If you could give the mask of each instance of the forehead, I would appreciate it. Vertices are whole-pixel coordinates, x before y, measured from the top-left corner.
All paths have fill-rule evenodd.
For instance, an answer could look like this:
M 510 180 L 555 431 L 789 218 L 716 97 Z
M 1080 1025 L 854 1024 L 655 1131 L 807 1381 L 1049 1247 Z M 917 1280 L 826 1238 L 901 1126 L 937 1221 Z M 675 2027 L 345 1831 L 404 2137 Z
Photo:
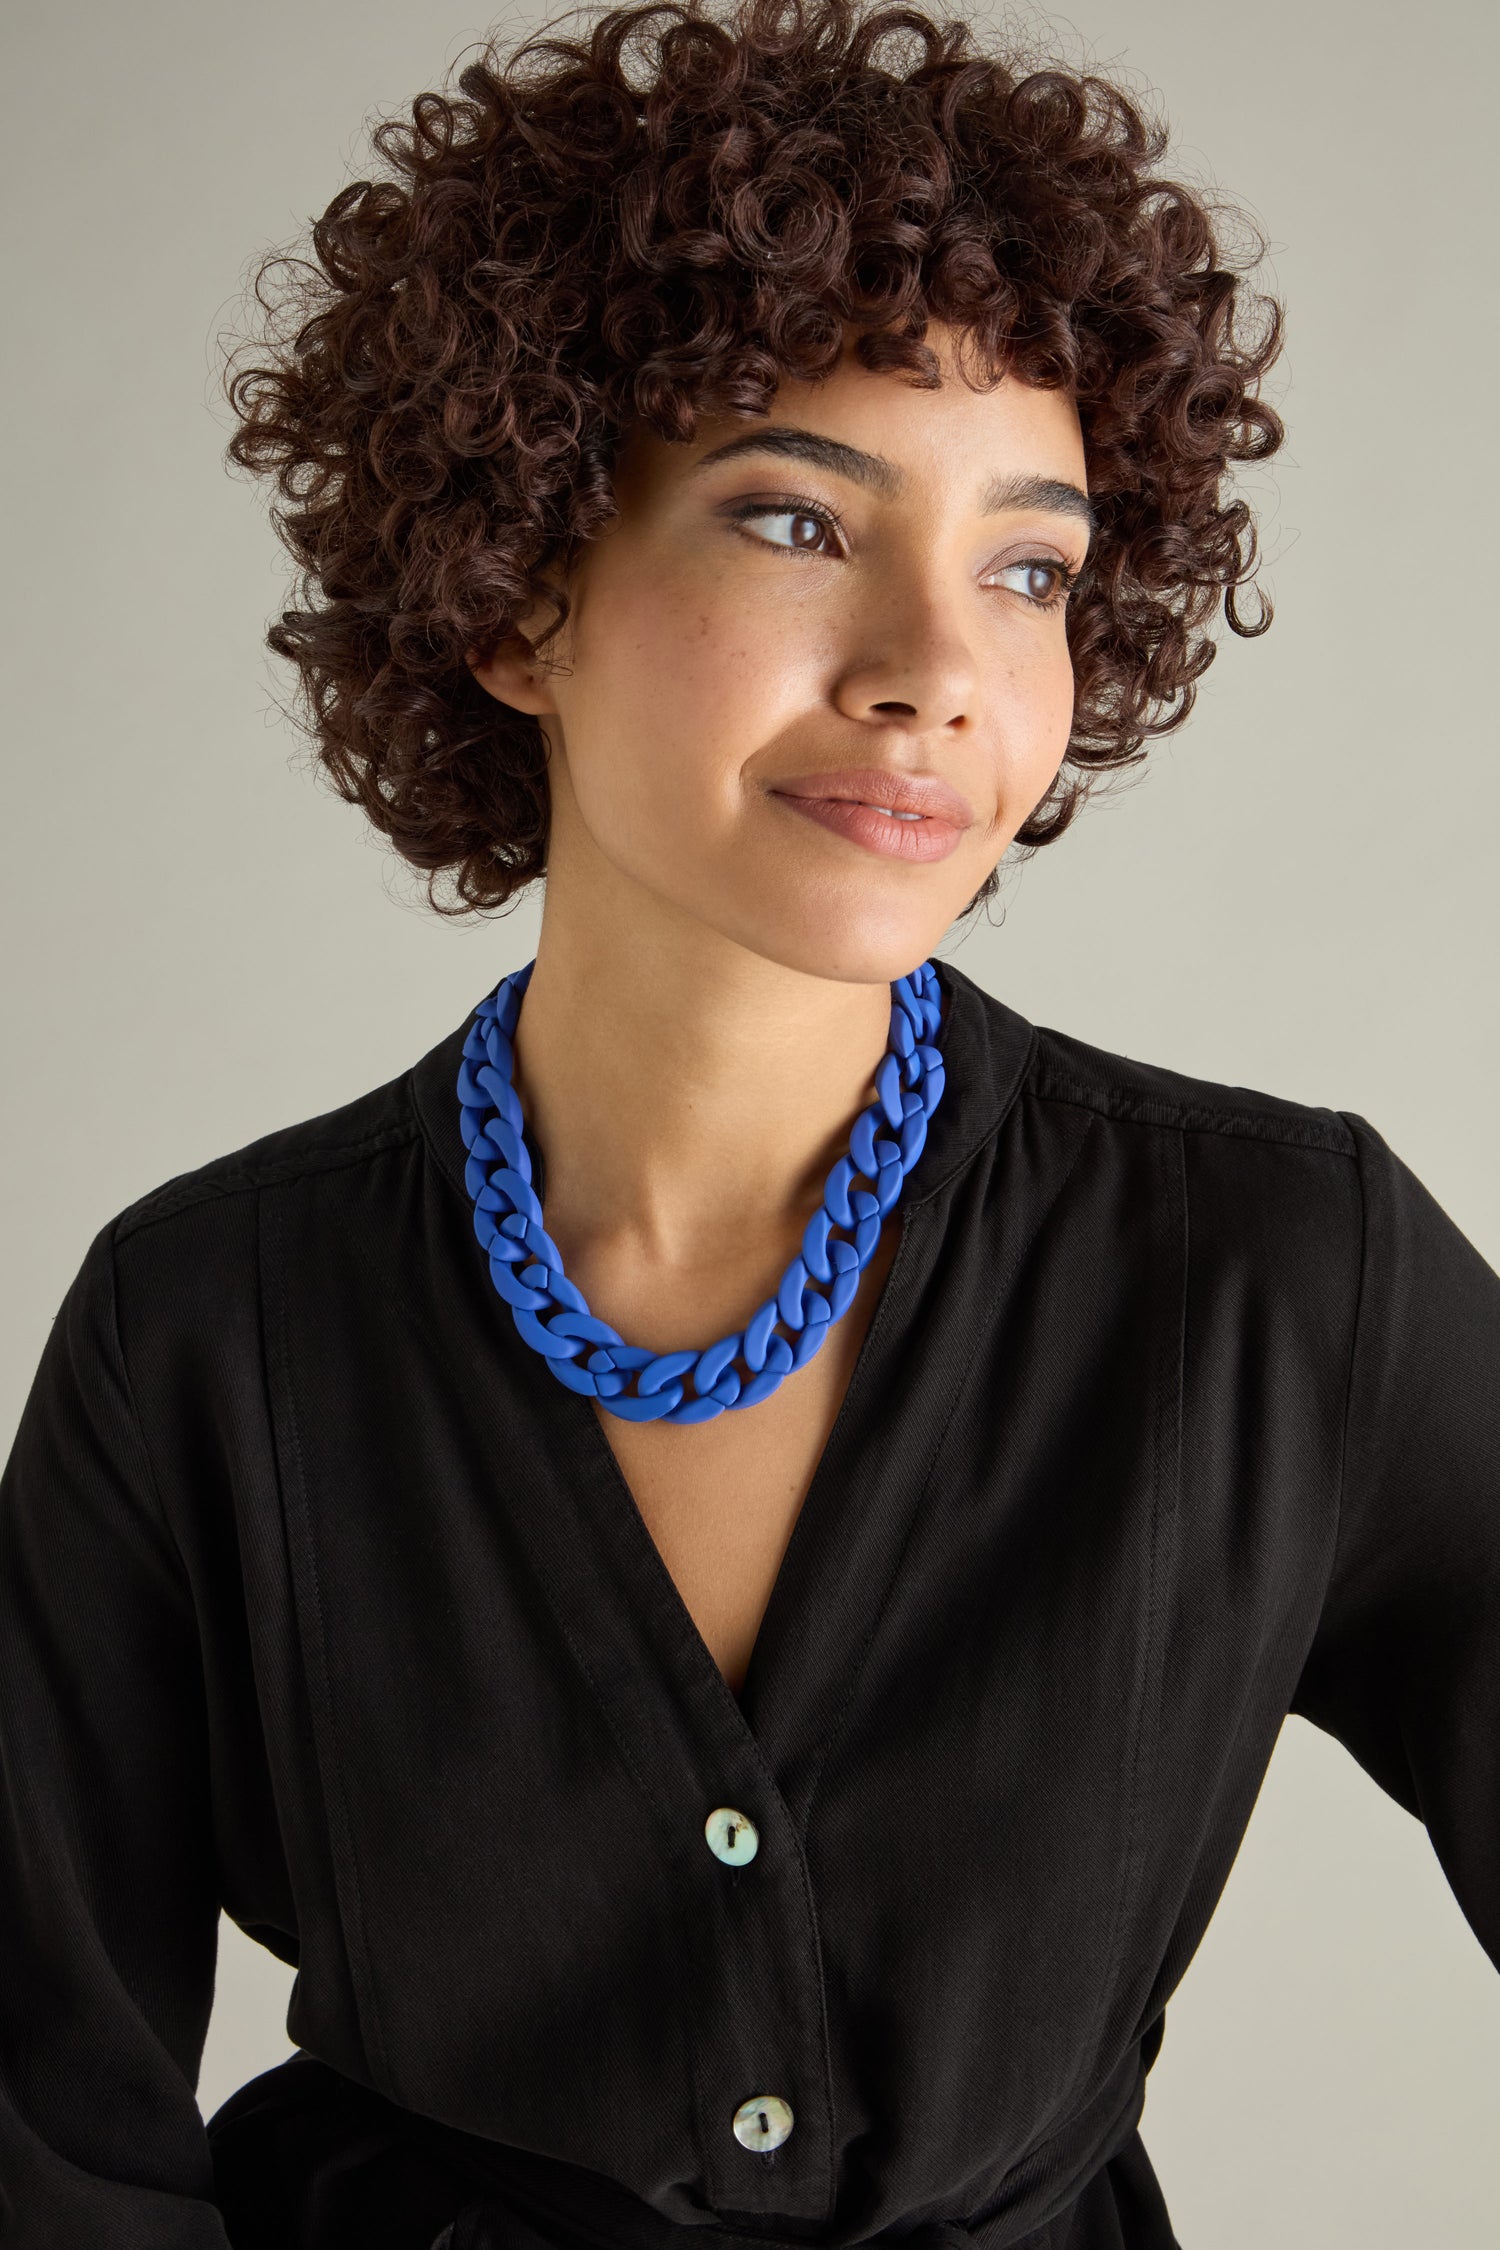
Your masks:
M 920 492 L 930 500 L 941 489 L 993 492 L 996 481 L 1055 481 L 1086 489 L 1085 452 L 1077 408 L 1069 392 L 1030 385 L 1008 373 L 981 389 L 982 372 L 966 380 L 950 334 L 933 323 L 926 339 L 939 357 L 942 381 L 936 389 L 917 389 L 906 372 L 869 371 L 855 358 L 850 337 L 836 370 L 818 382 L 785 379 L 765 415 L 702 415 L 693 441 L 668 443 L 640 429 L 630 433 L 620 452 L 620 470 L 627 483 L 693 482 L 721 461 L 767 466 L 754 440 L 768 432 L 812 433 L 835 441 L 880 469 L 862 469 L 853 461 L 842 466 L 853 480 L 893 503 Z M 841 466 L 829 452 L 806 446 L 802 457 L 839 473 Z M 797 456 L 795 443 L 777 444 L 783 458 Z

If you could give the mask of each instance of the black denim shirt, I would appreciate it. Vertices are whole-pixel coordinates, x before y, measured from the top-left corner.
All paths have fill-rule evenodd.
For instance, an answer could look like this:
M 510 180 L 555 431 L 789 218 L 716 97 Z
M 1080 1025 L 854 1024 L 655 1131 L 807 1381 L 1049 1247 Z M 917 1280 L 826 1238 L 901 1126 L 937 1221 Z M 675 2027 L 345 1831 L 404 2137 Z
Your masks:
M 943 963 L 947 1087 L 903 1196 L 901 1245 L 776 1580 L 741 1699 L 729 1691 L 672 1583 L 595 1416 L 518 1337 L 472 1228 L 455 1085 L 467 1020 L 390 1085 L 165 1184 L 98 1232 L 54 1322 L 0 1491 L 0 2210 L 6 2250 L 221 2250 L 226 2240 L 422 2249 L 462 2209 L 469 2241 L 490 2197 L 501 2243 L 817 2242 L 841 2250 L 880 2234 L 1001 2250 L 1161 2250 L 1173 2237 L 1135 2129 L 1166 2003 L 1206 1928 L 1289 1710 L 1331 1731 L 1419 1819 L 1481 1943 L 1500 1961 L 1500 1279 L 1363 1120 L 1133 1063 L 1031 1025 Z M 288 2028 L 304 2055 L 236 2098 L 213 2145 L 194 2100 L 221 1909 L 298 1970 Z M 793 2129 L 774 2150 L 742 2146 L 734 2113 L 763 2094 L 788 2104 Z M 705 1837 L 719 1807 L 755 1823 L 755 1858 L 729 1866 Z

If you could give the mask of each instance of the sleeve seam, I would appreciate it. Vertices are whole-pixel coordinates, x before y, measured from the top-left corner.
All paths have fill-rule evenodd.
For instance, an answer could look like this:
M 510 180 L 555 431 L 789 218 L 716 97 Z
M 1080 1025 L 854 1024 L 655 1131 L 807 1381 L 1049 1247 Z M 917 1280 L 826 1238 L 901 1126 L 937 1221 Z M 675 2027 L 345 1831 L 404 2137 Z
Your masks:
M 1357 1162 L 1357 1152 L 1325 1130 L 1228 1108 L 1210 1107 L 1087 1087 L 1075 1081 L 1037 1077 L 1032 1090 L 1038 1099 L 1087 1108 L 1118 1121 L 1178 1132 L 1212 1133 L 1332 1154 Z
M 124 1393 L 145 1471 L 151 1506 L 158 1529 L 166 1541 L 186 1584 L 188 1578 L 186 1562 L 166 1508 L 129 1368 L 119 1314 L 119 1291 L 116 1255 L 116 1233 L 119 1223 L 118 1214 L 106 1230 L 110 1278 L 110 1305 L 111 1327 Z
M 1340 1112 L 1353 1137 L 1356 1176 L 1360 1193 L 1360 1240 L 1359 1271 L 1350 1344 L 1340 1448 L 1333 1543 L 1329 1571 L 1330 1585 L 1336 1575 L 1342 1542 L 1356 1374 L 1365 1337 L 1368 1299 L 1369 1259 L 1369 1211 L 1364 1156 L 1358 1131 L 1350 1113 Z
M 228 1163 L 176 1176 L 120 1212 L 115 1222 L 126 1239 L 203 1202 L 297 1181 L 305 1177 L 351 1167 L 370 1157 L 410 1142 L 414 1135 L 406 1124 L 383 1127 L 357 1140 L 294 1156 L 241 1166 Z

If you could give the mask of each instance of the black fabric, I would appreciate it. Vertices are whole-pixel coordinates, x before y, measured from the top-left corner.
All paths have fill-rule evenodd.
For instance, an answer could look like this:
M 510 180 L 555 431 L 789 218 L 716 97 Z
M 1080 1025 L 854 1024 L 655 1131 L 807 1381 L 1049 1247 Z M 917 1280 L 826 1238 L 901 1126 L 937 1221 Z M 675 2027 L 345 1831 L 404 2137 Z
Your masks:
M 592 2176 L 509 2151 L 423 2119 L 300 2052 L 241 2087 L 209 2121 L 216 2198 L 237 2250 L 401 2250 L 417 2244 L 443 2250 L 649 2250 L 676 2250 L 683 2229 L 642 2206 L 630 2207 Z M 1119 2152 L 1102 2165 L 1054 2223 L 1016 2238 L 1019 2250 L 1121 2250 L 1140 2241 L 1176 2250 L 1164 2204 L 1139 2136 L 1133 2130 Z M 986 2239 L 985 2230 L 937 2225 L 893 2235 L 911 2250 L 963 2250 Z M 713 2229 L 718 2246 L 763 2243 L 767 2237 Z
M 1033 1026 L 943 964 L 947 1089 L 902 1200 L 900 1248 L 778 1576 L 740 1699 L 729 1691 L 674 1588 L 589 1403 L 562 1388 L 516 1334 L 471 1227 L 454 1086 L 467 1020 L 390 1085 L 166 1184 L 99 1229 L 48 1336 L 0 1492 L 0 2240 L 11 2250 L 246 2250 L 258 2242 L 419 2250 L 453 2221 L 456 2250 L 675 2250 L 698 2227 L 724 2246 L 912 2239 L 929 2250 L 1169 2250 L 1173 2235 L 1136 2130 L 1165 2007 L 1212 1914 L 1287 1712 L 1327 1728 L 1419 1819 L 1482 1945 L 1500 1959 L 1500 1279 L 1363 1119 L 1146 1067 Z M 302 2056 L 237 2094 L 208 2131 L 194 2099 L 221 1909 L 297 1970 L 288 2023 Z M 766 2154 L 738 2143 L 734 2110 L 763 2093 L 791 2104 L 793 2132 Z M 757 1857 L 727 1868 L 703 1835 L 721 1805 L 758 1824 Z

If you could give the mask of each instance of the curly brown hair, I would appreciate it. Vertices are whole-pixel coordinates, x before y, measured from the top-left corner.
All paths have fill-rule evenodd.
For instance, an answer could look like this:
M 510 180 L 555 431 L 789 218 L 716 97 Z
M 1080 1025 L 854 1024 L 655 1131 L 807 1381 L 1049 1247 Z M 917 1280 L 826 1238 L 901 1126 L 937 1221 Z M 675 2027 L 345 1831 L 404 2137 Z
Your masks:
M 1116 83 L 978 51 L 970 26 L 864 0 L 654 0 L 592 16 L 582 34 L 560 37 L 554 22 L 502 55 L 492 38 L 457 77 L 458 93 L 424 92 L 371 139 L 388 175 L 345 186 L 311 227 L 311 257 L 272 251 L 260 262 L 250 363 L 229 352 L 224 383 L 237 422 L 228 457 L 242 468 L 275 475 L 272 520 L 299 568 L 295 597 L 267 643 L 297 666 L 305 721 L 336 788 L 426 874 L 429 900 L 441 913 L 499 907 L 545 872 L 549 828 L 546 752 L 537 719 L 499 704 L 472 678 L 469 655 L 483 658 L 541 601 L 556 612 L 545 643 L 569 614 L 555 579 L 615 515 L 611 463 L 633 421 L 666 440 L 692 441 L 700 414 L 765 412 L 783 378 L 816 379 L 837 365 L 848 328 L 859 362 L 922 387 L 939 382 L 927 321 L 951 324 L 992 380 L 1009 371 L 1076 400 L 1099 528 L 1066 617 L 1077 699 L 1067 754 L 1055 783 L 1015 842 L 1031 850 L 1060 836 L 1097 776 L 1180 724 L 1215 651 L 1208 624 L 1254 634 L 1270 621 L 1259 594 L 1254 622 L 1236 595 L 1256 567 L 1250 508 L 1227 489 L 1229 465 L 1269 456 L 1284 432 L 1257 390 L 1281 343 L 1281 308 L 1243 280 L 1264 248 L 1253 228 L 1253 253 L 1230 254 L 1225 212 L 1159 171 L 1167 130 Z M 458 903 L 440 906 L 434 885 L 446 875 Z

